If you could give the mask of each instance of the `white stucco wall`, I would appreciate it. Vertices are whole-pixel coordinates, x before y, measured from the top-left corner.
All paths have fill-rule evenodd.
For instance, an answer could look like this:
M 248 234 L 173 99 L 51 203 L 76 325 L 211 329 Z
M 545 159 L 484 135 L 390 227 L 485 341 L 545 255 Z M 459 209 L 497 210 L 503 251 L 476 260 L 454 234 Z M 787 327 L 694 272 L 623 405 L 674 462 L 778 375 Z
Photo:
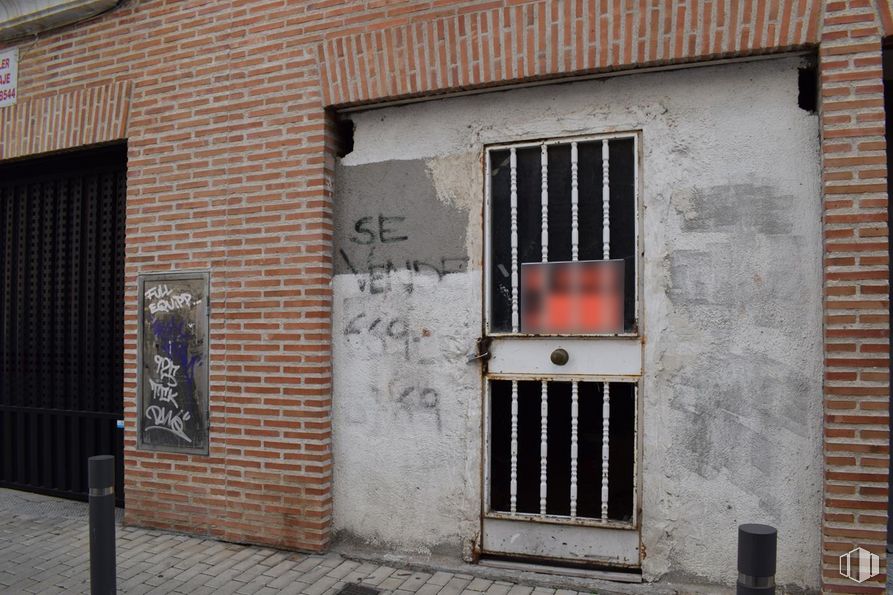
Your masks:
M 764 521 L 779 528 L 778 583 L 815 587 L 819 584 L 821 467 L 821 232 L 817 117 L 797 107 L 797 57 L 498 92 L 355 113 L 355 146 L 336 172 L 337 272 L 334 289 L 334 365 L 335 526 L 340 536 L 425 555 L 438 552 L 454 555 L 479 532 L 482 392 L 479 367 L 464 360 L 482 329 L 482 147 L 489 143 L 634 129 L 642 131 L 644 338 L 642 509 L 643 570 L 649 580 L 668 575 L 734 583 L 737 524 Z M 387 261 L 405 272 L 399 274 L 378 266 Z

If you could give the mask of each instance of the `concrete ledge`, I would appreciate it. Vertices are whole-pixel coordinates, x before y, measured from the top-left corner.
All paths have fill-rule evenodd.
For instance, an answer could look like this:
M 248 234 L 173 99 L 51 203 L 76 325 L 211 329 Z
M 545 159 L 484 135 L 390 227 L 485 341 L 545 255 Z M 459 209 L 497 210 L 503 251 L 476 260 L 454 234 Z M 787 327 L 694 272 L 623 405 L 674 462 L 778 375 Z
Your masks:
M 0 41 L 10 40 L 28 35 L 33 35 L 46 30 L 70 24 L 96 15 L 112 8 L 117 4 L 119 0 L 8 0 L 0 5 Z

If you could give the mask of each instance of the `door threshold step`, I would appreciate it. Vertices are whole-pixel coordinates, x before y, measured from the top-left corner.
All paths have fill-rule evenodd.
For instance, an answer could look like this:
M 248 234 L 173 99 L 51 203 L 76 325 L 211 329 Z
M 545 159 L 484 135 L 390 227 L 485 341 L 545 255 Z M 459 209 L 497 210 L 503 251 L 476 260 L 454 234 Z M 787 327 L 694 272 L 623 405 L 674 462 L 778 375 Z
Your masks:
M 578 568 L 570 566 L 559 566 L 546 563 L 541 564 L 488 558 L 483 557 L 478 561 L 479 565 L 488 567 L 518 571 L 577 577 L 577 578 L 607 580 L 616 582 L 635 583 L 643 583 L 641 572 L 636 571 L 627 572 Z

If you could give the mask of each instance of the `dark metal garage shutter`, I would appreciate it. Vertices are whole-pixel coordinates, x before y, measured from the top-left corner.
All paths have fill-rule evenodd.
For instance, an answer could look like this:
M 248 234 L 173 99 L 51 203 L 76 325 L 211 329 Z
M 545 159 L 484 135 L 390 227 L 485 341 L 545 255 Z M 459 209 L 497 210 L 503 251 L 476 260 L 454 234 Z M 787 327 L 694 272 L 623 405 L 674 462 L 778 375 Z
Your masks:
M 115 424 L 122 416 L 123 362 L 123 286 L 126 147 L 117 145 L 35 159 L 0 164 L 0 450 L 0 486 L 86 499 L 87 486 L 86 465 L 88 457 L 98 454 L 115 454 L 118 463 L 116 492 L 119 504 L 123 504 L 123 433 Z

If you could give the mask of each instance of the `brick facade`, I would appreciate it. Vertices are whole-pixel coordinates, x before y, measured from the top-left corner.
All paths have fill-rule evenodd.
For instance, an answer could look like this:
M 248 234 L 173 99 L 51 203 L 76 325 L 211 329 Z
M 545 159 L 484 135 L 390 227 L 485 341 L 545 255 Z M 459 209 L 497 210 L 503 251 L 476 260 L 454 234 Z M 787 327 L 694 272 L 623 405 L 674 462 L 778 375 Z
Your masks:
M 893 10 L 887 0 L 553 0 L 305 2 L 268 1 L 130 0 L 105 15 L 20 43 L 19 104 L 0 110 L 0 158 L 18 157 L 118 139 L 128 139 L 125 374 L 127 522 L 291 548 L 320 551 L 329 544 L 331 513 L 330 341 L 333 160 L 334 132 L 327 109 L 642 67 L 819 48 L 825 219 L 826 339 L 824 578 L 827 590 L 854 591 L 837 573 L 837 556 L 857 542 L 882 555 L 885 540 L 888 452 L 888 295 L 886 185 L 881 38 L 893 33 Z M 171 269 L 210 269 L 214 288 L 211 333 L 211 454 L 207 457 L 146 452 L 135 449 L 136 274 Z M 877 592 L 878 581 L 857 588 Z
M 728 11 L 725 3 L 710 0 L 678 1 L 638 1 L 581 0 L 562 2 L 512 2 L 486 10 L 473 6 L 444 15 L 404 19 L 385 28 L 355 27 L 353 32 L 332 34 L 318 47 L 324 101 L 331 105 L 349 105 L 506 84 L 599 73 L 624 68 L 636 68 L 760 54 L 803 48 L 817 43 L 820 2 L 732 2 Z
M 881 51 L 882 21 L 870 2 L 829 2 L 824 13 L 820 50 L 825 262 L 825 495 L 823 534 L 823 578 L 827 592 L 874 592 L 878 583 L 864 583 L 858 587 L 838 574 L 838 557 L 858 544 L 882 556 L 886 545 L 889 397 L 888 244 L 885 133 Z

